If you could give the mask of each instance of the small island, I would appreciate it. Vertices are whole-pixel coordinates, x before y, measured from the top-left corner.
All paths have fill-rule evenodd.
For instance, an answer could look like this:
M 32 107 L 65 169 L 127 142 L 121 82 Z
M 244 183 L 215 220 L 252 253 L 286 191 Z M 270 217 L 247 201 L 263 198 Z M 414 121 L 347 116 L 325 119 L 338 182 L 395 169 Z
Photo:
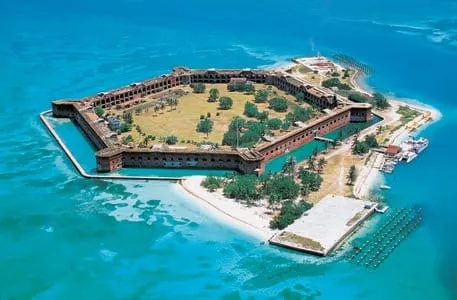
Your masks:
M 227 171 L 225 176 L 192 176 L 179 179 L 178 188 L 221 217 L 260 238 L 273 244 L 325 256 L 336 248 L 371 214 L 379 209 L 369 194 L 381 171 L 390 171 L 395 163 L 405 157 L 408 161 L 418 154 L 416 141 L 411 141 L 406 150 L 400 146 L 410 133 L 440 115 L 436 110 L 388 98 L 377 92 L 367 92 L 358 86 L 356 79 L 368 69 L 353 62 L 337 63 L 321 56 L 292 59 L 292 63 L 273 69 L 190 69 L 186 67 L 176 67 L 168 74 L 77 100 L 58 100 L 52 102 L 52 116 L 56 118 L 69 118 L 80 127 L 96 149 L 97 172 L 106 173 L 125 168 L 216 169 Z M 303 159 L 295 157 L 296 151 L 303 151 Z M 312 146 L 308 152 L 302 150 Z

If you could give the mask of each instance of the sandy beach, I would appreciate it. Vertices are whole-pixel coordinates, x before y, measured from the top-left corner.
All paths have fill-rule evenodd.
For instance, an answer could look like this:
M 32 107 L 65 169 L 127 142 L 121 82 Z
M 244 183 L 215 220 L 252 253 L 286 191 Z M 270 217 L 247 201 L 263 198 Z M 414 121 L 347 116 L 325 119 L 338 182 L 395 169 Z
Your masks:
M 231 226 L 236 228 L 262 241 L 267 241 L 276 231 L 270 229 L 269 225 L 271 218 L 268 214 L 268 209 L 264 207 L 260 207 L 248 206 L 232 199 L 228 199 L 222 194 L 222 190 L 218 190 L 214 192 L 209 192 L 200 185 L 205 176 L 190 176 L 180 181 L 176 186 L 178 190 L 193 198 L 196 204 L 209 212 L 215 217 Z

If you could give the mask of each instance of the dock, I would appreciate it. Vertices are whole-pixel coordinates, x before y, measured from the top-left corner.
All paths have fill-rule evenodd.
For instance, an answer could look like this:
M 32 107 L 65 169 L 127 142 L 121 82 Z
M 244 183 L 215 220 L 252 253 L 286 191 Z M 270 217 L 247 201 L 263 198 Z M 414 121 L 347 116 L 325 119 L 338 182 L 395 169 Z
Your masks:
M 338 248 L 347 237 L 366 219 L 375 211 L 375 203 L 341 196 L 332 195 L 328 195 L 321 200 L 301 217 L 282 231 L 276 234 L 269 240 L 270 244 L 299 251 L 321 256 L 326 256 L 332 251 Z
M 314 140 L 320 141 L 333 144 L 337 142 L 336 141 L 332 139 L 327 138 L 318 136 L 314 137 Z

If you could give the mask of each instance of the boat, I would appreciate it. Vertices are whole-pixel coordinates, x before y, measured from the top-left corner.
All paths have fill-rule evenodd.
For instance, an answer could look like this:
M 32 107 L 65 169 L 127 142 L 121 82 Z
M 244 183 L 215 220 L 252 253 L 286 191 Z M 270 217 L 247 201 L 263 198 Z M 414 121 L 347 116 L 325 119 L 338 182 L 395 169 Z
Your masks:
M 400 161 L 403 161 L 407 163 L 411 162 L 411 161 L 417 157 L 417 153 L 416 153 L 412 151 L 404 151 L 400 157 Z
M 392 188 L 391 187 L 387 185 L 382 185 L 381 184 L 380 189 L 388 190 Z

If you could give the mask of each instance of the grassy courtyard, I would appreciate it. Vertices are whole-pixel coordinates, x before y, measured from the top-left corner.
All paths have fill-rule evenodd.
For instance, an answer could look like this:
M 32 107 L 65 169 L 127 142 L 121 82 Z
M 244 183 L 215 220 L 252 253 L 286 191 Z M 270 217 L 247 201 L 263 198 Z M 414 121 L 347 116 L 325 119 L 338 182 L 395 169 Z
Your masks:
M 178 99 L 178 105 L 175 107 L 168 106 L 164 109 L 156 112 L 152 109 L 143 110 L 139 113 L 133 113 L 133 131 L 122 134 L 121 136 L 132 135 L 135 144 L 142 140 L 145 135 L 151 135 L 157 138 L 174 135 L 178 138 L 178 145 L 187 146 L 193 146 L 188 141 L 193 142 L 197 142 L 209 141 L 215 143 L 221 144 L 223 136 L 234 116 L 241 116 L 248 120 L 257 120 L 254 118 L 249 118 L 243 115 L 244 108 L 246 101 L 250 101 L 254 103 L 254 95 L 248 95 L 242 92 L 228 92 L 226 84 L 206 84 L 206 89 L 204 93 L 193 93 L 191 87 L 179 87 L 189 93 Z M 269 89 L 272 97 L 283 97 L 288 100 L 289 109 L 285 112 L 276 112 L 268 108 L 268 103 L 255 103 L 258 107 L 259 111 L 268 111 L 270 119 L 275 118 L 284 119 L 285 115 L 298 105 L 295 101 L 295 97 L 287 94 L 274 87 L 267 87 L 266 85 L 256 84 L 256 90 L 263 89 Z M 220 97 L 229 97 L 234 101 L 231 109 L 225 110 L 219 109 L 219 102 L 208 102 L 209 92 L 213 88 L 217 88 L 220 93 Z M 213 130 L 208 135 L 196 131 L 196 127 L 199 122 L 202 115 L 206 117 L 210 114 L 210 118 L 213 122 Z M 143 136 L 136 130 L 136 126 L 140 126 Z M 118 111 L 118 114 L 122 115 L 122 111 Z

